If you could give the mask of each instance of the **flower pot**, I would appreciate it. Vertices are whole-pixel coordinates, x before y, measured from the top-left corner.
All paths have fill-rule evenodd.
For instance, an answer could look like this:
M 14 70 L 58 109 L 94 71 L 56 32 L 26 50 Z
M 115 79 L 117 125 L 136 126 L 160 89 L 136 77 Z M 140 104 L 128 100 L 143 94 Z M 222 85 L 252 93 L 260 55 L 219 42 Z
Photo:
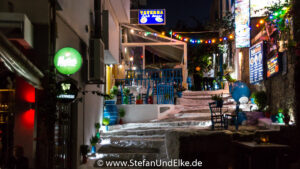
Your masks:
M 289 125 L 290 119 L 290 115 L 286 114 L 284 116 L 284 120 L 283 118 L 285 125 Z
M 140 100 L 136 100 L 136 104 L 143 104 L 143 100 L 141 98 Z
M 127 96 L 123 96 L 123 104 L 129 104 L 129 97 Z
M 117 124 L 118 116 L 118 112 L 115 100 L 106 100 L 105 103 L 103 116 L 104 118 L 108 118 L 110 121 L 109 120 L 109 125 L 112 125 Z
M 92 145 L 91 152 L 93 154 L 97 153 L 96 152 L 96 146 L 94 145 Z
M 284 119 L 283 121 L 284 118 L 284 115 L 282 113 L 278 113 L 276 116 L 278 124 L 279 123 L 284 123 Z
M 150 96 L 148 98 L 148 104 L 153 104 L 153 98 L 154 97 Z
M 271 115 L 271 117 L 270 117 L 272 122 L 274 123 L 278 122 L 277 121 L 276 115 Z
M 271 113 L 269 112 L 265 112 L 265 116 L 266 118 L 270 118 L 271 117 Z
M 179 91 L 177 93 L 178 98 L 182 98 L 182 93 L 183 92 Z

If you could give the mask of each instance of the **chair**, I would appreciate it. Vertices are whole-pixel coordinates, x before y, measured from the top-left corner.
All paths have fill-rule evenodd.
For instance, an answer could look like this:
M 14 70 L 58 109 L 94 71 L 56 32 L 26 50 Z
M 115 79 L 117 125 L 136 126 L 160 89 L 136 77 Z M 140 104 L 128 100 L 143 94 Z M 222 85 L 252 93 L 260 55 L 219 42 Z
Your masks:
M 213 130 L 217 127 L 227 129 L 228 127 L 228 120 L 227 116 L 223 113 L 222 108 L 223 107 L 218 107 L 216 104 L 216 102 L 211 102 L 213 103 L 209 103 L 210 112 L 211 114 L 212 130 Z

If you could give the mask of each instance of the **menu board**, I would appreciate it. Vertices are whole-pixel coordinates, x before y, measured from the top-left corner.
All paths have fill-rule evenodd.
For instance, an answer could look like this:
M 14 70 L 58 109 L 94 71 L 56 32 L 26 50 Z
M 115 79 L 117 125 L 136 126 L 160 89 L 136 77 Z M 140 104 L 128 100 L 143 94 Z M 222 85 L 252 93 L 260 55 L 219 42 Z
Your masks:
M 271 58 L 267 61 L 267 77 L 271 77 L 277 73 L 279 72 L 279 57 L 277 53 L 276 55 Z
M 263 42 L 261 42 L 251 47 L 250 50 L 249 59 L 250 83 L 253 84 L 257 83 L 263 80 L 264 76 L 263 75 L 263 61 L 264 53 L 263 46 Z
M 235 0 L 235 34 L 236 48 L 241 48 L 250 47 L 250 5 L 250 1 L 248 0 Z
M 139 24 L 146 25 L 165 25 L 166 23 L 166 18 L 165 20 L 166 14 L 165 9 L 147 9 L 143 10 L 139 10 L 139 20 L 138 18 Z

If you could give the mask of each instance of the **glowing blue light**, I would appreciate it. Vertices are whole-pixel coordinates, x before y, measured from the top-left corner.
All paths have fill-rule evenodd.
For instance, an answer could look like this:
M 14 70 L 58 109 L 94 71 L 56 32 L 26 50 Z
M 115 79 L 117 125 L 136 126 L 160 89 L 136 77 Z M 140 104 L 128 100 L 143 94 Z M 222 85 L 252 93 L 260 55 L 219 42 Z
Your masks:
M 224 37 L 225 42 L 227 39 L 227 37 Z
M 211 40 L 209 40 L 208 43 L 211 43 Z

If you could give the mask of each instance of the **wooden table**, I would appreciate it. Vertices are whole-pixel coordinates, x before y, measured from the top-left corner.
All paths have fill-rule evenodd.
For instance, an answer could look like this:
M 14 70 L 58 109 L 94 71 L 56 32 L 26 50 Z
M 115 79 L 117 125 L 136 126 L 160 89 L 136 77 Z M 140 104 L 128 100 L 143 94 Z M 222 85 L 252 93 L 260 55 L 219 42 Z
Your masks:
M 241 161 L 236 164 L 238 164 L 236 168 L 239 169 L 284 169 L 286 165 L 286 160 L 284 159 L 288 156 L 289 146 L 287 145 L 269 143 L 267 144 L 258 144 L 255 142 L 234 142 L 234 145 L 236 149 L 236 152 L 237 158 Z

